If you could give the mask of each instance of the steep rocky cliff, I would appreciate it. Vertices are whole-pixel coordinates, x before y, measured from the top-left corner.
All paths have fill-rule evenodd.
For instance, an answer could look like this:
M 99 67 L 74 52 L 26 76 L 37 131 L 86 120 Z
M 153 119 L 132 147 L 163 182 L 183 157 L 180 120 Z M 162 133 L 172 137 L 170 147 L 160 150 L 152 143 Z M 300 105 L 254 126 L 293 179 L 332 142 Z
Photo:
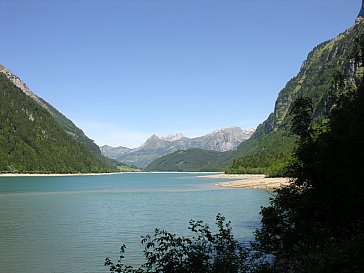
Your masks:
M 335 99 L 340 95 L 336 87 L 337 81 L 342 81 L 348 86 L 357 87 L 363 75 L 363 69 L 362 64 L 357 64 L 353 58 L 353 52 L 362 50 L 363 46 L 361 38 L 364 33 L 364 21 L 359 21 L 353 26 L 335 38 L 319 45 L 312 50 L 304 62 L 297 76 L 290 80 L 285 87 L 281 90 L 275 103 L 274 112 L 262 124 L 258 126 L 256 131 L 250 139 L 240 145 L 236 154 L 234 164 L 229 170 L 231 172 L 260 172 L 269 169 L 268 173 L 274 173 L 280 168 L 285 165 L 290 153 L 294 147 L 294 136 L 289 133 L 290 122 L 291 118 L 289 111 L 292 102 L 298 97 L 309 97 L 312 101 L 314 121 L 318 121 L 328 117 L 335 102 Z
M 364 74 L 361 68 L 355 67 L 350 55 L 355 45 L 355 41 L 364 31 L 364 22 L 359 22 L 335 38 L 319 45 L 310 52 L 307 59 L 303 63 L 298 75 L 289 81 L 283 90 L 281 90 L 275 103 L 274 111 L 270 117 L 257 128 L 253 138 L 262 134 L 266 134 L 279 128 L 287 126 L 290 120 L 289 109 L 294 99 L 300 96 L 310 97 L 313 102 L 314 117 L 319 118 L 329 114 L 335 98 L 336 94 L 334 78 L 342 74 L 346 80 L 352 82 L 352 84 L 357 85 L 360 78 Z

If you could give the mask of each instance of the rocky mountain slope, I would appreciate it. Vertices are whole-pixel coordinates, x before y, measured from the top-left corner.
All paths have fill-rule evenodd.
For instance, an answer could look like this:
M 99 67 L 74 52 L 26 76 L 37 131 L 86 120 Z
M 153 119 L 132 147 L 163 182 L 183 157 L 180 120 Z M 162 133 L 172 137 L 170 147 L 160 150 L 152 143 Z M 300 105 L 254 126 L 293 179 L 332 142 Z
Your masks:
M 207 135 L 195 138 L 186 138 L 182 133 L 165 137 L 159 137 L 155 135 L 151 136 L 141 147 L 134 149 L 130 149 L 123 147 L 118 147 L 102 146 L 101 149 L 102 154 L 108 157 L 130 165 L 134 165 L 143 168 L 153 161 L 160 157 L 180 150 L 197 149 L 220 152 L 230 151 L 235 149 L 244 141 L 250 138 L 254 131 L 253 129 L 244 130 L 238 127 L 233 127 L 229 128 L 223 129 L 211 133 Z
M 120 146 L 118 147 L 114 147 L 106 145 L 105 145 L 101 147 L 100 148 L 101 153 L 105 156 L 107 155 L 108 158 L 114 159 L 121 155 L 125 154 L 131 151 L 132 149 L 125 147 Z
M 337 94 L 335 84 L 335 82 L 340 76 L 346 81 L 352 82 L 356 87 L 362 74 L 362 68 L 354 66 L 354 61 L 351 56 L 357 45 L 357 40 L 364 32 L 364 20 L 356 24 L 335 38 L 319 45 L 310 52 L 307 59 L 303 63 L 297 76 L 290 80 L 280 92 L 276 101 L 274 111 L 257 129 L 255 136 L 269 133 L 281 127 L 287 127 L 290 121 L 289 108 L 296 97 L 303 96 L 311 98 L 313 103 L 314 117 L 320 118 L 329 114 L 336 98 Z
M 0 115 L 0 172 L 59 173 L 92 172 L 100 172 L 115 171 L 116 169 L 112 161 L 103 157 L 97 145 L 83 133 L 83 131 L 75 126 L 73 122 L 68 119 L 48 103 L 43 100 L 34 94 L 19 77 L 13 74 L 4 66 L 0 65 L 0 100 L 1 104 Z
M 242 143 L 237 150 L 234 163 L 228 171 L 233 173 L 250 172 L 263 172 L 273 175 L 280 175 L 289 158 L 291 153 L 295 146 L 295 138 L 290 132 L 290 126 L 291 116 L 289 110 L 292 103 L 297 97 L 307 97 L 312 100 L 313 116 L 315 123 L 328 118 L 335 103 L 336 99 L 340 96 L 341 89 L 336 87 L 339 84 L 345 84 L 349 88 L 356 89 L 363 76 L 363 64 L 356 61 L 353 56 L 364 53 L 364 21 L 360 20 L 353 26 L 333 39 L 325 42 L 316 47 L 309 53 L 308 57 L 303 63 L 298 75 L 289 81 L 285 87 L 280 92 L 276 101 L 274 111 L 257 129 L 249 141 Z
M 213 154 L 198 166 L 194 169 L 204 169 L 208 162 L 216 162 L 221 159 L 219 164 L 220 170 L 226 169 L 229 173 L 264 173 L 270 175 L 280 175 L 288 161 L 295 146 L 295 136 L 290 133 L 290 123 L 291 117 L 289 113 L 290 106 L 295 99 L 301 96 L 312 99 L 314 115 L 314 120 L 318 121 L 328 118 L 332 109 L 335 105 L 335 100 L 340 94 L 336 85 L 339 81 L 347 86 L 352 86 L 356 87 L 363 76 L 363 64 L 354 60 L 354 55 L 364 54 L 364 20 L 357 20 L 356 24 L 335 38 L 319 45 L 312 50 L 303 64 L 297 76 L 289 81 L 284 89 L 280 91 L 276 101 L 274 111 L 256 130 L 250 139 L 242 143 L 235 152 L 231 153 L 228 157 L 223 153 Z M 164 157 L 146 168 L 150 170 L 163 168 L 157 162 L 182 162 L 173 154 Z M 187 150 L 183 155 L 184 158 L 190 158 L 188 152 L 199 158 L 198 151 Z M 171 171 L 181 169 L 177 164 L 164 164 Z

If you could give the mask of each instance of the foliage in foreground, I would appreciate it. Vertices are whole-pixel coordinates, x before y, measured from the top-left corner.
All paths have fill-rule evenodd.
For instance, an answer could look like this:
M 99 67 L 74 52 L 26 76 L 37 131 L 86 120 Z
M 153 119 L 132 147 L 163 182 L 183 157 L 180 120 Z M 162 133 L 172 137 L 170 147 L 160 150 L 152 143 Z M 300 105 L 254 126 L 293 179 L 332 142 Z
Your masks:
M 191 239 L 181 238 L 162 231 L 157 231 L 153 239 L 147 236 L 143 241 L 146 245 L 145 251 L 147 262 L 144 266 L 137 270 L 125 267 L 122 263 L 123 256 L 115 266 L 108 258 L 107 263 L 112 272 L 133 273 L 156 272 L 160 273 L 179 272 L 216 272 L 292 273 L 324 273 L 328 272 L 353 273 L 364 273 L 364 215 L 362 211 L 364 207 L 364 174 L 363 170 L 364 154 L 364 79 L 362 74 L 358 81 L 354 78 L 350 81 L 337 79 L 336 87 L 339 91 L 328 120 L 322 120 L 314 124 L 314 116 L 311 99 L 298 97 L 290 110 L 292 132 L 298 136 L 298 143 L 288 169 L 290 176 L 297 178 L 289 185 L 277 190 L 277 194 L 268 207 L 262 208 L 262 226 L 255 234 L 255 241 L 250 249 L 243 248 L 233 240 L 229 226 L 224 227 L 222 216 L 218 217 L 219 234 L 213 236 L 200 222 L 194 222 L 198 236 Z M 363 73 L 364 55 L 364 34 L 356 42 L 352 63 L 357 72 Z M 255 258 L 251 261 L 248 257 Z
M 255 248 L 261 256 L 273 258 L 272 262 L 260 267 L 266 272 L 364 272 L 364 217 L 362 211 L 364 204 L 364 175 L 363 171 L 364 153 L 364 80 L 358 90 L 347 86 L 344 93 L 340 96 L 328 122 L 319 124 L 312 124 L 311 101 L 303 98 L 297 100 L 292 109 L 293 120 L 292 129 L 300 138 L 298 147 L 295 153 L 295 158 L 291 161 L 290 170 L 292 176 L 298 178 L 289 186 L 278 190 L 276 198 L 272 200 L 270 206 L 262 209 L 262 228 L 256 232 L 256 239 Z
M 163 230 L 156 229 L 153 237 L 149 235 L 142 237 L 142 243 L 145 247 L 144 254 L 146 261 L 142 266 L 136 269 L 123 263 L 124 258 L 125 244 L 121 247 L 119 260 L 114 264 L 109 257 L 105 259 L 105 266 L 109 267 L 111 273 L 142 273 L 146 272 L 157 273 L 232 273 L 246 272 L 247 256 L 247 250 L 237 241 L 233 238 L 230 222 L 225 223 L 225 218 L 219 214 L 216 218 L 216 223 L 218 230 L 217 234 L 213 234 L 208 226 L 201 221 L 195 221 L 191 220 L 189 229 L 193 232 L 194 236 L 192 238 L 182 237 L 167 232 Z
M 111 272 L 124 273 L 141 273 L 148 272 L 163 273 L 186 272 L 210 272 L 239 273 L 244 272 L 267 273 L 282 273 L 286 272 L 303 273 L 350 272 L 356 273 L 364 272 L 364 215 L 362 211 L 364 204 L 364 174 L 362 165 L 364 161 L 364 79 L 359 87 L 346 86 L 344 91 L 339 97 L 329 120 L 316 124 L 312 123 L 312 108 L 310 99 L 300 97 L 295 101 L 291 110 L 292 118 L 292 131 L 299 136 L 298 145 L 289 168 L 291 175 L 296 178 L 290 185 L 277 190 L 277 194 L 268 207 L 262 208 L 262 226 L 255 234 L 255 241 L 249 249 L 241 246 L 233 238 L 229 224 L 224 225 L 224 218 L 219 214 L 217 221 L 219 232 L 213 236 L 208 227 L 199 222 L 191 222 L 190 229 L 198 235 L 190 239 L 177 236 L 157 229 L 153 239 L 147 235 L 143 240 L 147 262 L 137 270 L 126 266 L 122 263 L 125 246 L 121 250 L 121 257 L 117 264 L 113 264 L 109 259 L 105 260 Z

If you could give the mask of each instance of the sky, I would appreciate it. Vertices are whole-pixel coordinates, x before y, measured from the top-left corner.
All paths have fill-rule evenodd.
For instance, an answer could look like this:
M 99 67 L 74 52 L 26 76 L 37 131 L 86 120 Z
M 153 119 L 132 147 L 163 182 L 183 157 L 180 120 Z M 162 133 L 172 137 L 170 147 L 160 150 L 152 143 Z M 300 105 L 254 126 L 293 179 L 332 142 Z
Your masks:
M 360 0 L 120 0 L 0 0 L 0 62 L 23 80 L 33 92 L 50 103 L 69 118 L 99 145 L 137 147 L 153 134 L 163 136 L 180 132 L 189 137 L 200 136 L 222 128 L 237 126 L 244 128 L 255 128 L 266 119 L 274 109 L 274 104 L 279 92 L 291 78 L 297 74 L 302 63 L 313 48 L 320 43 L 335 37 L 353 24 L 361 6 Z

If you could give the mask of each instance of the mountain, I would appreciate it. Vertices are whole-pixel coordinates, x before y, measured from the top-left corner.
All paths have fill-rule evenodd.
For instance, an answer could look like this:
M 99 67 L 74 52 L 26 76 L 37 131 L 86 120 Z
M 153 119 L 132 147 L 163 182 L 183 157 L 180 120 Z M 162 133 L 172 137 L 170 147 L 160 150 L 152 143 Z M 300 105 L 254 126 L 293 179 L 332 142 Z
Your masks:
M 188 150 L 180 150 L 167 155 L 161 157 L 150 163 L 144 170 L 151 171 L 172 171 L 187 172 L 210 171 L 221 171 L 222 162 L 226 162 L 232 152 L 221 152 L 211 151 L 199 149 L 190 149 Z
M 340 95 L 341 89 L 336 86 L 339 84 L 343 84 L 357 88 L 363 75 L 363 63 L 358 66 L 354 56 L 360 51 L 359 55 L 364 53 L 364 20 L 359 20 L 356 24 L 335 38 L 319 45 L 310 52 L 307 59 L 303 63 L 298 75 L 289 81 L 285 87 L 281 90 L 275 103 L 274 111 L 256 130 L 252 137 L 246 142 L 241 144 L 234 155 L 235 159 L 232 166 L 227 171 L 232 173 L 257 172 L 263 172 L 269 175 L 281 175 L 284 167 L 287 163 L 293 150 L 296 146 L 295 141 L 295 136 L 290 133 L 290 122 L 292 118 L 289 111 L 293 101 L 299 97 L 306 97 L 312 99 L 313 116 L 315 123 L 328 119 L 336 100 Z
M 290 122 L 291 118 L 289 114 L 289 109 L 292 103 L 296 98 L 302 96 L 312 98 L 314 116 L 317 120 L 328 116 L 338 94 L 335 85 L 336 77 L 343 77 L 343 80 L 353 82 L 356 86 L 362 75 L 362 68 L 354 66 L 352 56 L 359 38 L 364 32 L 364 22 L 360 22 L 355 25 L 334 39 L 330 40 L 319 45 L 311 52 L 309 53 L 308 57 L 303 63 L 297 76 L 292 79 L 288 82 L 283 90 L 281 90 L 275 103 L 274 111 L 263 124 L 259 125 L 255 133 L 253 138 L 268 134 L 280 128 L 286 128 Z
M 13 74 L 5 67 L 0 64 L 0 99 L 1 103 L 0 116 L 0 172 L 53 173 L 103 172 L 116 171 L 116 163 L 102 156 L 98 146 L 68 119 L 48 103 L 34 94 L 20 78 Z
M 203 162 L 196 162 L 195 170 L 203 170 L 208 162 L 216 162 L 221 159 L 219 167 L 230 173 L 263 173 L 273 176 L 282 175 L 285 167 L 291 156 L 292 152 L 296 146 L 296 138 L 290 131 L 291 116 L 289 110 L 292 103 L 297 97 L 307 97 L 312 99 L 313 115 L 315 123 L 328 118 L 335 103 L 336 98 L 340 96 L 336 83 L 344 83 L 348 86 L 358 86 L 360 80 L 363 76 L 363 64 L 354 60 L 355 52 L 359 55 L 364 53 L 364 20 L 357 20 L 356 24 L 335 38 L 316 46 L 308 55 L 296 77 L 292 78 L 280 92 L 276 101 L 274 110 L 264 122 L 258 126 L 251 138 L 241 144 L 236 150 L 226 157 L 224 153 L 212 154 Z M 180 162 L 175 154 L 163 157 L 146 168 L 150 170 L 163 168 L 157 163 L 168 162 Z M 184 159 L 190 157 L 189 153 L 195 157 L 201 157 L 196 150 L 186 150 L 183 155 Z M 179 170 L 179 166 L 172 163 L 168 165 L 168 171 Z
M 178 133 L 174 135 L 169 135 L 165 137 L 161 137 L 162 140 L 165 140 L 171 142 L 177 141 L 183 139 L 185 137 L 182 133 Z
M 121 147 L 112 147 L 107 145 L 103 145 L 105 146 L 100 147 L 100 150 L 103 155 L 109 154 L 108 155 L 108 157 L 112 159 L 117 157 L 120 155 L 126 154 L 127 153 L 131 151 L 132 149 L 125 147 L 119 146 Z
M 101 149 L 102 154 L 108 157 L 130 165 L 134 165 L 143 168 L 156 159 L 179 150 L 196 149 L 220 152 L 230 151 L 235 149 L 244 141 L 248 139 L 254 133 L 253 129 L 244 130 L 238 127 L 232 127 L 230 128 L 222 129 L 201 137 L 189 138 L 180 133 L 164 137 L 159 137 L 155 135 L 151 136 L 141 147 L 134 149 L 130 149 L 123 147 L 118 147 L 102 146 Z
M 232 128 L 223 129 L 210 133 L 210 134 L 193 139 L 193 142 L 196 143 L 196 148 L 213 151 L 222 152 L 230 151 L 234 150 L 243 142 L 251 137 L 255 130 L 253 129 L 247 129 L 243 130 L 238 127 L 230 127 Z

